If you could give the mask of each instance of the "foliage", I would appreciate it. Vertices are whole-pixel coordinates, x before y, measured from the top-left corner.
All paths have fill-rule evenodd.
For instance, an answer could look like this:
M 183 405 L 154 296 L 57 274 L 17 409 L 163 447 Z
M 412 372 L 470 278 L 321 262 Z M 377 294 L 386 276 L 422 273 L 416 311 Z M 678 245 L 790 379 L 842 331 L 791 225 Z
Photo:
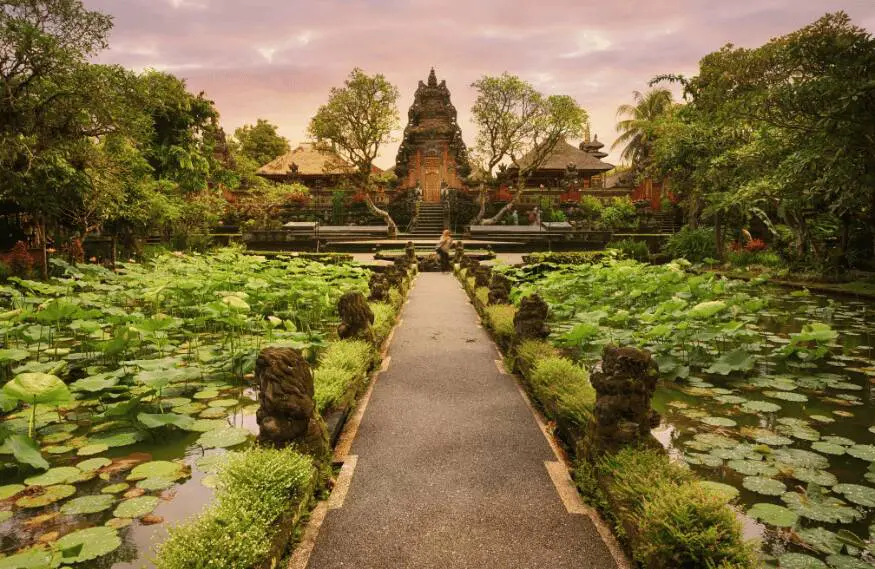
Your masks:
M 506 72 L 500 76 L 483 76 L 471 85 L 478 94 L 472 109 L 473 120 L 478 129 L 475 150 L 480 159 L 485 176 L 491 180 L 498 165 L 510 166 L 516 170 L 516 191 L 510 202 L 501 208 L 497 214 L 482 223 L 495 224 L 520 201 L 528 176 L 540 167 L 552 154 L 557 145 L 563 140 L 581 136 L 588 121 L 588 114 L 571 97 L 564 95 L 543 96 L 532 85 Z M 475 221 L 479 223 L 483 219 L 483 208 Z M 485 192 L 485 184 L 481 189 L 481 194 Z M 482 194 L 480 203 L 485 204 Z
M 681 231 L 671 236 L 663 247 L 663 252 L 667 254 L 672 258 L 683 258 L 693 262 L 702 262 L 706 259 L 718 257 L 715 241 L 714 230 L 709 228 L 695 229 L 684 227 Z
M 578 206 L 585 218 L 592 220 L 600 218 L 604 207 L 603 201 L 596 197 L 588 195 L 583 195 Z
M 259 118 L 254 126 L 247 124 L 235 129 L 234 136 L 236 146 L 235 150 L 237 155 L 249 159 L 260 167 L 270 162 L 276 158 L 288 152 L 290 148 L 288 140 L 277 133 L 277 126 L 264 119 Z
M 215 503 L 195 519 L 172 529 L 169 538 L 159 546 L 155 563 L 159 569 L 184 569 L 213 567 L 232 569 L 255 566 L 264 561 L 269 552 L 272 538 L 280 529 L 276 523 L 280 516 L 293 509 L 309 497 L 315 473 L 311 459 L 290 449 L 279 450 L 254 448 L 240 453 L 232 453 L 219 472 L 219 486 Z
M 625 104 L 620 106 L 617 111 L 618 121 L 615 128 L 620 135 L 613 144 L 611 149 L 616 149 L 622 146 L 621 158 L 632 163 L 634 170 L 638 173 L 645 171 L 651 161 L 652 145 L 656 121 L 666 114 L 673 105 L 672 95 L 671 91 L 665 88 L 655 88 L 644 94 L 638 91 L 633 92 L 634 105 Z
M 643 262 L 648 262 L 650 253 L 646 242 L 633 239 L 624 239 L 622 240 L 609 243 L 605 248 L 619 250 L 623 257 L 632 259 Z
M 382 145 L 392 141 L 392 132 L 400 125 L 397 106 L 398 90 L 381 74 L 370 76 L 358 68 L 354 68 L 341 88 L 331 88 L 328 103 L 321 106 L 310 122 L 308 132 L 317 142 L 333 150 L 354 167 L 369 210 L 383 218 L 390 227 L 390 233 L 394 234 L 397 227 L 389 214 L 375 206 L 371 197 L 373 163 Z
M 740 526 L 732 510 L 725 507 L 725 499 L 712 494 L 695 483 L 695 478 L 686 470 L 670 461 L 667 455 L 660 450 L 627 447 L 615 454 L 603 457 L 596 467 L 599 477 L 605 483 L 604 490 L 612 507 L 608 511 L 622 526 L 630 526 L 637 531 L 632 543 L 634 557 L 642 563 L 652 563 L 656 566 L 692 568 L 719 566 L 743 568 L 758 566 L 751 546 L 743 541 Z
M 637 215 L 637 210 L 629 197 L 616 197 L 611 200 L 610 204 L 601 210 L 601 221 L 607 227 L 614 230 L 626 227 L 633 225 Z
M 589 381 L 589 376 L 585 369 L 562 357 L 552 356 L 538 359 L 528 377 L 532 389 L 536 397 L 544 406 L 548 414 L 552 419 L 580 427 L 587 425 L 591 417 L 595 403 L 596 394 Z
M 517 309 L 512 305 L 490 305 L 485 307 L 485 319 L 488 326 L 496 335 L 499 339 L 509 339 L 513 336 L 515 329 L 513 319 Z

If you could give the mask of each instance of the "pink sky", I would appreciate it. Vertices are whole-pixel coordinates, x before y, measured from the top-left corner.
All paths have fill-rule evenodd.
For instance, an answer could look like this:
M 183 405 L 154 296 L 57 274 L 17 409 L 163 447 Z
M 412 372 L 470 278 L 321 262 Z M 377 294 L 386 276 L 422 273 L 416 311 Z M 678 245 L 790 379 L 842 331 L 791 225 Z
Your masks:
M 699 58 L 729 42 L 750 48 L 809 23 L 829 11 L 846 10 L 857 25 L 875 31 L 875 0 L 602 0 L 491 0 L 291 0 L 83 0 L 86 6 L 115 16 L 110 49 L 99 57 L 100 62 L 117 63 L 139 70 L 152 67 L 185 78 L 191 91 L 203 91 L 216 102 L 227 132 L 262 117 L 274 123 L 293 144 L 304 140 L 307 122 L 334 86 L 339 86 L 354 66 L 371 73 L 382 73 L 400 89 L 399 109 L 403 124 L 418 81 L 434 66 L 439 79 L 446 79 L 466 142 L 471 146 L 476 135 L 469 113 L 474 94 L 469 84 L 484 74 L 497 75 L 506 71 L 524 78 L 545 94 L 570 94 L 589 112 L 593 132 L 610 147 L 616 135 L 614 128 L 616 107 L 631 100 L 633 90 L 647 90 L 647 80 L 660 73 L 695 73 Z M 376 160 L 381 168 L 393 165 L 401 131 Z M 618 162 L 618 151 L 606 160 Z

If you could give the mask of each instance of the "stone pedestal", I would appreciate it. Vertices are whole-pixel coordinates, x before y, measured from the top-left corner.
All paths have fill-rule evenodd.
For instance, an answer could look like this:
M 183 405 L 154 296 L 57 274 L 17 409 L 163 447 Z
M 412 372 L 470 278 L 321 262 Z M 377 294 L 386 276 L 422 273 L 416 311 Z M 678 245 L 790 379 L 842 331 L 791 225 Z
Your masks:
M 338 312 L 342 321 L 338 328 L 338 336 L 342 339 L 361 339 L 366 341 L 373 342 L 373 333 L 370 326 L 374 323 L 375 317 L 363 294 L 359 292 L 347 292 L 338 300 Z
M 535 294 L 523 298 L 514 317 L 515 339 L 517 343 L 527 340 L 540 340 L 546 338 L 550 332 L 549 328 L 546 323 L 549 310 L 548 306 L 539 295 Z

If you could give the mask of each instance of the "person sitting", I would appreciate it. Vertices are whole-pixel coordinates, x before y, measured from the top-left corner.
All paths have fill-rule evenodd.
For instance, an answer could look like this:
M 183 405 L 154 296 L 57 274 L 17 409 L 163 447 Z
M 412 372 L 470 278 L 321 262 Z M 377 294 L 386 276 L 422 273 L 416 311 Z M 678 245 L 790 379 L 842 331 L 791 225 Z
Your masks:
M 439 257 L 442 272 L 447 272 L 450 268 L 449 264 L 450 258 L 450 251 L 454 243 L 450 231 L 448 229 L 444 230 L 436 247 L 436 252 Z

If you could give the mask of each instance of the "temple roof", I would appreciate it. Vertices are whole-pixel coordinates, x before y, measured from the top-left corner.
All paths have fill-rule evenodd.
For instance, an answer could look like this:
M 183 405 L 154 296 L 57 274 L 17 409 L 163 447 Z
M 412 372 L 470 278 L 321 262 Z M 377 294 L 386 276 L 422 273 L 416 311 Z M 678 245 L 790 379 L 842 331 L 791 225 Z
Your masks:
M 293 163 L 297 168 L 297 175 L 317 175 L 350 174 L 354 172 L 354 168 L 333 152 L 317 149 L 313 143 L 301 143 L 290 151 L 258 169 L 257 174 L 263 176 L 290 176 Z
M 537 170 L 565 170 L 569 164 L 574 164 L 578 171 L 604 172 L 613 169 L 614 165 L 604 162 L 592 154 L 570 144 L 564 140 L 560 140 L 557 144 L 551 156 L 547 158 Z M 525 165 L 531 161 L 530 154 L 527 154 L 520 159 L 520 164 Z M 509 169 L 516 169 L 512 165 Z

